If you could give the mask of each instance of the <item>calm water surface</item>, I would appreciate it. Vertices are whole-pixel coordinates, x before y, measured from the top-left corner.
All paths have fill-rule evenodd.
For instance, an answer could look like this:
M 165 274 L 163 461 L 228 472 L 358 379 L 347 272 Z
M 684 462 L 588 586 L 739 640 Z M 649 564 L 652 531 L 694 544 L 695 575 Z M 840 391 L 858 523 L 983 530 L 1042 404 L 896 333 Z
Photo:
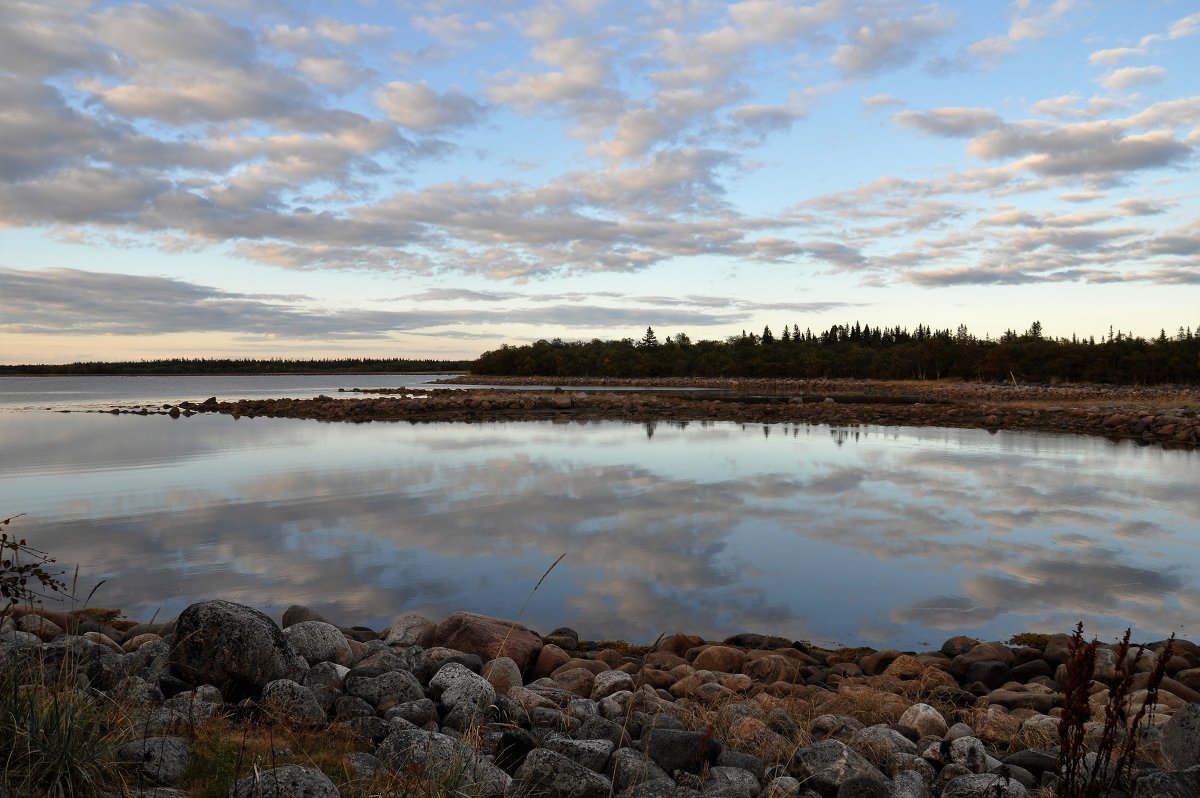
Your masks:
M 572 625 L 586 637 L 652 641 L 661 632 L 688 631 L 716 638 L 740 631 L 770 632 L 819 642 L 921 648 L 960 632 L 997 640 L 1023 630 L 1065 630 L 1082 618 L 1097 635 L 1113 636 L 1131 624 L 1139 638 L 1200 636 L 1200 460 L 1197 455 L 1080 437 L 945 429 L 660 423 L 329 424 L 305 420 L 64 414 L 22 408 L 121 401 L 235 398 L 209 378 L 183 385 L 176 381 L 128 396 L 79 396 L 14 400 L 0 379 L 0 517 L 25 512 L 12 529 L 80 573 L 79 594 L 105 579 L 92 604 L 123 607 L 132 617 L 172 617 L 191 601 L 219 596 L 257 606 L 277 618 L 290 603 L 306 603 L 340 623 L 382 626 L 398 611 L 416 611 L 438 619 L 461 608 L 513 617 L 554 558 L 567 554 L 533 596 L 523 618 L 537 630 Z M 263 395 L 313 395 L 342 387 L 387 385 L 374 376 L 267 384 Z M 105 383 L 81 391 L 117 391 Z
M 76 409 L 94 409 L 105 408 L 115 403 L 176 403 L 182 401 L 201 401 L 211 395 L 226 400 L 261 398 L 311 398 L 321 394 L 332 395 L 340 388 L 387 388 L 428 386 L 435 380 L 452 376 L 447 374 L 406 374 L 365 375 L 107 376 L 0 376 L 0 410 L 61 408 Z

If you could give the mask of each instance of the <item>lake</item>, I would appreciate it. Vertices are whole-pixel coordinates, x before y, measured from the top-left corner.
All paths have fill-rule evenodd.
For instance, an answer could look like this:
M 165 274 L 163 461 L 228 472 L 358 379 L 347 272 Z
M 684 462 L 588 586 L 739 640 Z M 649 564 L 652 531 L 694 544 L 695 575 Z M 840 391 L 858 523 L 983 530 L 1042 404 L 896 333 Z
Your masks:
M 325 377 L 0 378 L 0 517 L 23 513 L 10 530 L 56 556 L 82 597 L 101 581 L 90 605 L 119 607 L 139 619 L 173 617 L 193 600 L 219 597 L 254 605 L 278 619 L 290 603 L 307 604 L 338 623 L 381 627 L 402 610 L 440 619 L 459 608 L 514 618 L 542 632 L 567 624 L 589 639 L 620 638 L 642 643 L 679 630 L 716 638 L 743 631 L 774 633 L 820 643 L 927 649 L 956 633 L 1001 640 L 1021 631 L 1066 631 L 1082 618 L 1088 631 L 1110 639 L 1131 625 L 1138 639 L 1197 636 L 1200 599 L 1200 460 L 1196 453 L 1083 437 L 980 430 L 713 423 L 670 424 L 513 422 L 328 424 L 315 421 L 200 415 L 189 418 L 48 412 L 45 408 L 99 408 L 116 403 L 334 394 L 338 388 L 420 386 L 428 377 L 370 375 Z M 566 553 L 533 593 L 546 568 Z

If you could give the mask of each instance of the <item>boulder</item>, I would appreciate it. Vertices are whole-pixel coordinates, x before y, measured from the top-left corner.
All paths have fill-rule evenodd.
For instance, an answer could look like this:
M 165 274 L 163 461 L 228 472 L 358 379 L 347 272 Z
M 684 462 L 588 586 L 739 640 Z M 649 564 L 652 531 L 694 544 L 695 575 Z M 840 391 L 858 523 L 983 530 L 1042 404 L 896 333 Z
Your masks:
M 1028 798 L 1028 791 L 1019 781 L 1002 775 L 987 773 L 958 776 L 950 781 L 943 787 L 942 798 Z
M 1138 778 L 1136 782 L 1133 798 L 1194 798 L 1200 794 L 1200 765 L 1185 770 L 1171 771 L 1154 771 Z
M 738 767 L 724 766 L 717 766 L 709 769 L 708 780 L 704 786 L 703 791 L 704 795 L 718 795 L 730 798 L 753 798 L 762 790 L 758 780 L 752 772 Z
M 523 793 L 551 798 L 608 798 L 612 791 L 612 783 L 608 778 L 597 773 L 560 754 L 545 748 L 538 748 L 529 753 L 515 775 Z
M 681 633 L 675 633 L 659 641 L 655 647 L 655 651 L 662 651 L 669 652 L 677 656 L 682 657 L 690 650 L 703 644 L 703 638 L 698 636 Z
M 636 688 L 633 679 L 628 673 L 618 670 L 611 670 L 596 674 L 590 696 L 591 700 L 598 701 L 619 691 L 632 691 Z
M 836 793 L 836 798 L 891 798 L 891 792 L 888 782 L 876 780 L 871 778 L 856 777 L 843 782 L 839 787 Z
M 613 752 L 609 761 L 609 770 L 614 790 L 619 794 L 625 794 L 633 786 L 656 779 L 669 779 L 668 774 L 649 759 L 647 755 L 626 746 Z
M 558 646 L 551 643 L 546 643 L 538 655 L 532 668 L 532 678 L 539 678 L 548 676 L 564 664 L 571 660 L 571 656 Z
M 321 621 L 305 621 L 283 628 L 283 636 L 295 650 L 311 666 L 321 662 L 330 661 L 340 665 L 347 666 L 353 662 L 354 657 L 347 639 L 337 627 Z
M 326 713 L 316 698 L 312 690 L 291 680 L 281 679 L 268 683 L 263 690 L 261 703 L 265 711 L 274 717 L 291 725 L 313 728 L 323 726 L 326 721 Z
M 848 740 L 865 726 L 853 717 L 844 715 L 826 714 L 815 718 L 809 723 L 808 732 L 814 741 L 820 741 L 828 739 L 834 739 L 844 741 Z
M 361 698 L 375 708 L 420 700 L 426 696 L 415 676 L 407 671 L 387 671 L 377 676 L 362 676 L 352 670 L 345 680 L 345 690 L 347 694 Z
M 679 785 L 672 778 L 665 778 L 645 781 L 633 787 L 627 798 L 700 798 L 701 794 L 698 790 Z
M 797 779 L 789 776 L 779 776 L 772 779 L 759 794 L 759 798 L 806 798 L 810 796 L 817 796 L 818 794 L 803 787 Z
M 512 777 L 480 755 L 461 741 L 440 733 L 409 729 L 392 733 L 377 746 L 375 754 L 381 765 L 391 770 L 409 773 L 418 778 L 436 783 L 449 794 L 459 788 L 480 796 L 502 796 L 512 783 Z
M 170 786 L 175 784 L 191 762 L 191 746 L 187 739 L 174 736 L 158 736 L 144 738 L 128 743 L 119 750 L 118 757 L 122 763 L 133 764 L 140 774 L 157 785 Z
M 700 731 L 665 729 L 654 729 L 644 741 L 644 749 L 647 755 L 669 775 L 678 770 L 693 773 L 700 773 L 704 767 L 714 765 L 723 748 L 722 743 L 711 735 Z
M 543 747 L 562 755 L 590 770 L 599 773 L 606 772 L 608 762 L 616 745 L 609 739 L 575 739 L 559 733 L 550 733 L 543 742 Z
M 918 703 L 912 706 L 901 715 L 898 721 L 901 725 L 907 726 L 913 729 L 921 736 L 933 736 L 942 737 L 948 732 L 948 725 L 946 720 L 938 710 L 928 704 Z
M 232 787 L 229 794 L 230 798 L 340 798 L 340 793 L 332 781 L 318 769 L 299 765 L 287 765 L 260 772 L 238 782 Z
M 830 798 L 835 795 L 843 783 L 851 779 L 864 778 L 886 782 L 886 776 L 867 760 L 838 740 L 828 739 L 795 750 L 787 771 L 803 784 Z
M 193 684 L 210 684 L 216 686 L 231 700 L 259 694 L 268 683 L 280 679 L 298 680 L 308 666 L 287 641 L 282 632 L 268 616 L 255 609 L 223 600 L 213 600 L 193 604 L 184 610 L 177 621 L 169 657 L 170 666 L 182 678 Z
M 500 657 L 486 663 L 482 668 L 480 673 L 493 687 L 498 695 L 506 695 L 510 687 L 523 685 L 521 671 L 513 660 L 508 657 Z
M 580 667 L 559 668 L 551 678 L 558 686 L 579 696 L 590 696 L 594 686 L 595 674 L 590 670 Z
M 523 625 L 513 621 L 498 619 L 470 612 L 457 612 L 441 623 L 434 632 L 434 645 L 455 649 L 467 653 L 476 654 L 485 661 L 508 655 L 523 670 L 535 662 L 543 646 L 540 636 Z
M 484 712 L 496 699 L 496 691 L 486 679 L 457 662 L 452 662 L 442 667 L 430 681 L 430 687 L 434 694 L 449 711 L 442 723 L 458 730 L 464 730 L 484 719 Z
M 1175 770 L 1183 770 L 1200 765 L 1200 704 L 1190 703 L 1179 709 L 1162 728 L 1161 751 Z
M 746 658 L 745 652 L 739 649 L 727 646 L 711 645 L 703 648 L 696 657 L 692 664 L 697 669 L 725 673 L 740 673 Z
M 392 619 L 385 641 L 389 646 L 399 646 L 403 647 L 416 646 L 426 648 L 432 645 L 438 625 L 431 620 L 416 614 L 401 614 Z

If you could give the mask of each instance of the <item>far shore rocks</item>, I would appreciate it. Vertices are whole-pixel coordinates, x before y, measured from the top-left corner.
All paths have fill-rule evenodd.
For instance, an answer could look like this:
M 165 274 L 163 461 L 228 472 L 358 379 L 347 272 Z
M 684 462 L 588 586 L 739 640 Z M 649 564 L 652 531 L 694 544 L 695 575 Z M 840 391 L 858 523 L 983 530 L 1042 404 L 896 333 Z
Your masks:
M 154 630 L 112 619 L 28 611 L 0 625 L 0 667 L 34 677 L 47 663 L 72 665 L 80 688 L 101 700 L 122 702 L 143 733 L 120 749 L 131 780 L 153 790 L 175 786 L 193 756 L 195 735 L 208 723 L 274 722 L 293 729 L 348 728 L 362 743 L 344 768 L 363 777 L 426 778 L 482 798 L 607 798 L 614 795 L 707 798 L 787 798 L 1027 796 L 1059 779 L 1058 743 L 1070 642 L 1069 635 L 1022 635 L 1008 643 L 954 637 L 932 651 L 833 649 L 751 632 L 712 642 L 687 634 L 665 635 L 652 646 L 592 643 L 565 626 L 544 636 L 516 622 L 462 611 L 439 622 L 409 613 L 397 615 L 394 628 L 339 627 L 302 607 L 288 608 L 283 628 L 258 610 L 228 601 L 201 601 Z M 1200 646 L 1181 640 L 1146 644 L 1135 664 L 1123 716 L 1132 720 L 1151 697 L 1144 688 L 1156 664 L 1165 673 L 1155 705 L 1135 729 L 1143 757 L 1136 762 L 1130 798 L 1183 794 L 1200 782 Z M 271 766 L 226 787 L 231 795 L 342 795 L 326 774 L 283 753 Z M 1120 677 L 1115 645 L 1101 645 L 1091 674 L 1089 740 L 1098 742 L 1105 701 Z
M 489 378 L 485 381 L 506 389 L 374 388 L 339 389 L 339 398 L 324 395 L 309 399 L 265 399 L 221 401 L 216 397 L 157 407 L 115 407 L 106 412 L 186 418 L 199 413 L 221 413 L 237 418 L 280 417 L 335 421 L 441 421 L 552 420 L 570 422 L 623 420 L 641 423 L 707 421 L 810 424 L 852 427 L 863 425 L 931 426 L 1085 434 L 1186 449 L 1200 444 L 1200 388 L 1171 386 L 1025 385 L 994 383 L 771 379 L 548 380 L 543 378 Z M 468 376 L 454 381 L 469 383 L 486 380 Z M 618 391 L 600 390 L 596 387 L 630 389 Z

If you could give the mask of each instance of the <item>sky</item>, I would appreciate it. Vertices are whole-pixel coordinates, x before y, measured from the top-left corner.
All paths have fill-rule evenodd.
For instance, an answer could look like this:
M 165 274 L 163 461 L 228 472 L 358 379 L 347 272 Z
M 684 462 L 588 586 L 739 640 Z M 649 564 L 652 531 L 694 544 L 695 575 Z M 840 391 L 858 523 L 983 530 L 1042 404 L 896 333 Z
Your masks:
M 646 329 L 710 340 L 792 324 L 817 331 L 839 324 L 948 328 L 994 337 L 1041 320 L 1046 336 L 1106 336 L 1110 327 L 1147 337 L 1200 326 L 1200 4 L 1170 0 L 1018 0 L 1014 2 L 581 0 L 560 2 L 204 0 L 181 5 L 66 0 L 0 1 L 0 363 L 185 357 L 472 357 L 508 342 L 640 338 Z

